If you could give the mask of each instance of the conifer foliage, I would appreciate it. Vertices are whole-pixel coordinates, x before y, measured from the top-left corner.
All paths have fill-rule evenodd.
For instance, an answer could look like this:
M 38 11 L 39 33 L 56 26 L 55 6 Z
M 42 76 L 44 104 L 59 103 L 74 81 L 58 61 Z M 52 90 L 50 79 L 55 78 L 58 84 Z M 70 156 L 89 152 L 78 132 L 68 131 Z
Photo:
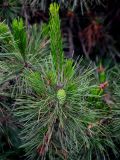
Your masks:
M 21 133 L 22 138 L 24 143 L 21 147 L 25 148 L 26 154 L 30 159 L 35 159 L 37 156 L 44 160 L 47 155 L 51 159 L 55 156 L 64 158 L 69 156 L 69 149 L 75 145 L 77 149 L 78 141 L 77 135 L 79 131 L 82 135 L 86 127 L 81 122 L 80 115 L 82 115 L 82 110 L 83 106 L 88 104 L 85 100 L 89 93 L 90 83 L 90 77 L 92 73 L 90 69 L 82 73 L 77 74 L 77 70 L 74 65 L 72 60 L 65 59 L 63 53 L 61 33 L 60 28 L 59 11 L 59 7 L 56 3 L 50 4 L 50 13 L 49 32 L 50 38 L 51 54 L 46 58 L 42 60 L 44 62 L 40 66 L 40 70 L 32 71 L 27 71 L 27 79 L 29 84 L 33 91 L 32 91 L 31 95 L 18 98 L 15 103 L 16 107 L 15 114 L 18 119 L 20 118 L 20 122 L 23 123 L 24 127 Z
M 28 29 L 26 28 L 22 19 L 14 19 L 12 23 L 11 29 L 4 23 L 0 24 L 0 71 L 1 69 L 0 78 L 0 84 L 2 93 L 0 96 L 6 98 L 10 97 L 13 100 L 10 105 L 4 101 L 1 104 L 0 114 L 4 119 L 7 109 L 10 108 L 10 116 L 14 117 L 17 123 L 16 126 L 20 130 L 19 134 L 17 133 L 19 144 L 17 147 L 24 151 L 24 158 L 28 160 L 55 160 L 53 159 L 64 160 L 101 160 L 103 159 L 108 160 L 110 157 L 109 153 L 117 157 L 119 153 L 118 154 L 116 143 L 119 143 L 120 137 L 119 139 L 120 127 L 114 125 L 117 123 L 120 124 L 119 110 L 120 104 L 113 102 L 119 99 L 119 95 L 116 89 L 119 85 L 119 83 L 115 84 L 114 95 L 114 100 L 109 99 L 109 88 L 108 90 L 109 83 L 106 75 L 107 75 L 101 63 L 96 72 L 92 67 L 83 68 L 80 61 L 75 61 L 72 59 L 66 59 L 64 55 L 62 38 L 60 29 L 61 25 L 59 15 L 59 5 L 56 3 L 52 3 L 49 8 L 50 16 L 49 23 L 41 28 L 36 25 Z M 4 127 L 0 118 L 0 133 L 4 131 Z M 6 110 L 2 109 L 5 107 L 5 103 L 9 106 Z M 94 75 L 94 72 L 97 76 L 97 79 Z M 8 137 L 12 136 L 8 133 Z M 11 131 L 14 131 L 11 126 Z M 110 73 L 114 75 L 114 72 Z M 1 151 L 1 145 L 0 147 L 0 153 Z

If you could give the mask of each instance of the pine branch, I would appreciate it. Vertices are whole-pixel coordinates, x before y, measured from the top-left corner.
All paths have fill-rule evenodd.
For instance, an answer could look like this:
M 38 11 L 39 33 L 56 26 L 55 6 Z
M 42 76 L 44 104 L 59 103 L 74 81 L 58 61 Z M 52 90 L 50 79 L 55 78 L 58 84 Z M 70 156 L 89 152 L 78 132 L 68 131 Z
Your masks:
M 51 54 L 52 54 L 53 62 L 57 71 L 58 74 L 60 74 L 63 68 L 64 58 L 63 48 L 62 44 L 62 40 L 60 26 L 59 12 L 59 8 L 58 4 L 54 3 L 50 5 L 50 19 L 49 24 L 50 32 L 49 30 L 50 38 Z

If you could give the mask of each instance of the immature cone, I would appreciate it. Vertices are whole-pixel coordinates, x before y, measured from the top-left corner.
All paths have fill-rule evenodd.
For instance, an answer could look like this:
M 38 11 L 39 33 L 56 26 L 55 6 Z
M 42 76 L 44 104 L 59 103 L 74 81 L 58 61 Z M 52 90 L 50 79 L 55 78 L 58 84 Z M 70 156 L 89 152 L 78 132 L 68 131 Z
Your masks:
M 59 104 L 63 105 L 66 99 L 66 93 L 64 89 L 59 89 L 57 93 L 57 97 L 59 101 Z

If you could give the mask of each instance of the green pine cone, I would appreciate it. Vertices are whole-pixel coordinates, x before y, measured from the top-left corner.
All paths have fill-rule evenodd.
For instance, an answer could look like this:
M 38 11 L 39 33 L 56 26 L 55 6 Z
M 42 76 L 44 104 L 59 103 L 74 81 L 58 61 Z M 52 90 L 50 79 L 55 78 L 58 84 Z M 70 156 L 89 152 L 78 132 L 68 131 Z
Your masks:
M 59 89 L 57 93 L 57 97 L 59 101 L 59 104 L 63 105 L 66 99 L 66 93 L 64 89 Z

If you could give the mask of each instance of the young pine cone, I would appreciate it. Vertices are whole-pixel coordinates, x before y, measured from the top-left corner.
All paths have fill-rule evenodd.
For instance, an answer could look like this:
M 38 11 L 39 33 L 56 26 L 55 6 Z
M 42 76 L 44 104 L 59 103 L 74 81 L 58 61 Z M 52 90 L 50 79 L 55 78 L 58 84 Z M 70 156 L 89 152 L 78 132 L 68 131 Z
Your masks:
M 66 99 L 66 93 L 64 89 L 59 89 L 57 93 L 57 97 L 59 102 L 59 104 L 63 105 Z

